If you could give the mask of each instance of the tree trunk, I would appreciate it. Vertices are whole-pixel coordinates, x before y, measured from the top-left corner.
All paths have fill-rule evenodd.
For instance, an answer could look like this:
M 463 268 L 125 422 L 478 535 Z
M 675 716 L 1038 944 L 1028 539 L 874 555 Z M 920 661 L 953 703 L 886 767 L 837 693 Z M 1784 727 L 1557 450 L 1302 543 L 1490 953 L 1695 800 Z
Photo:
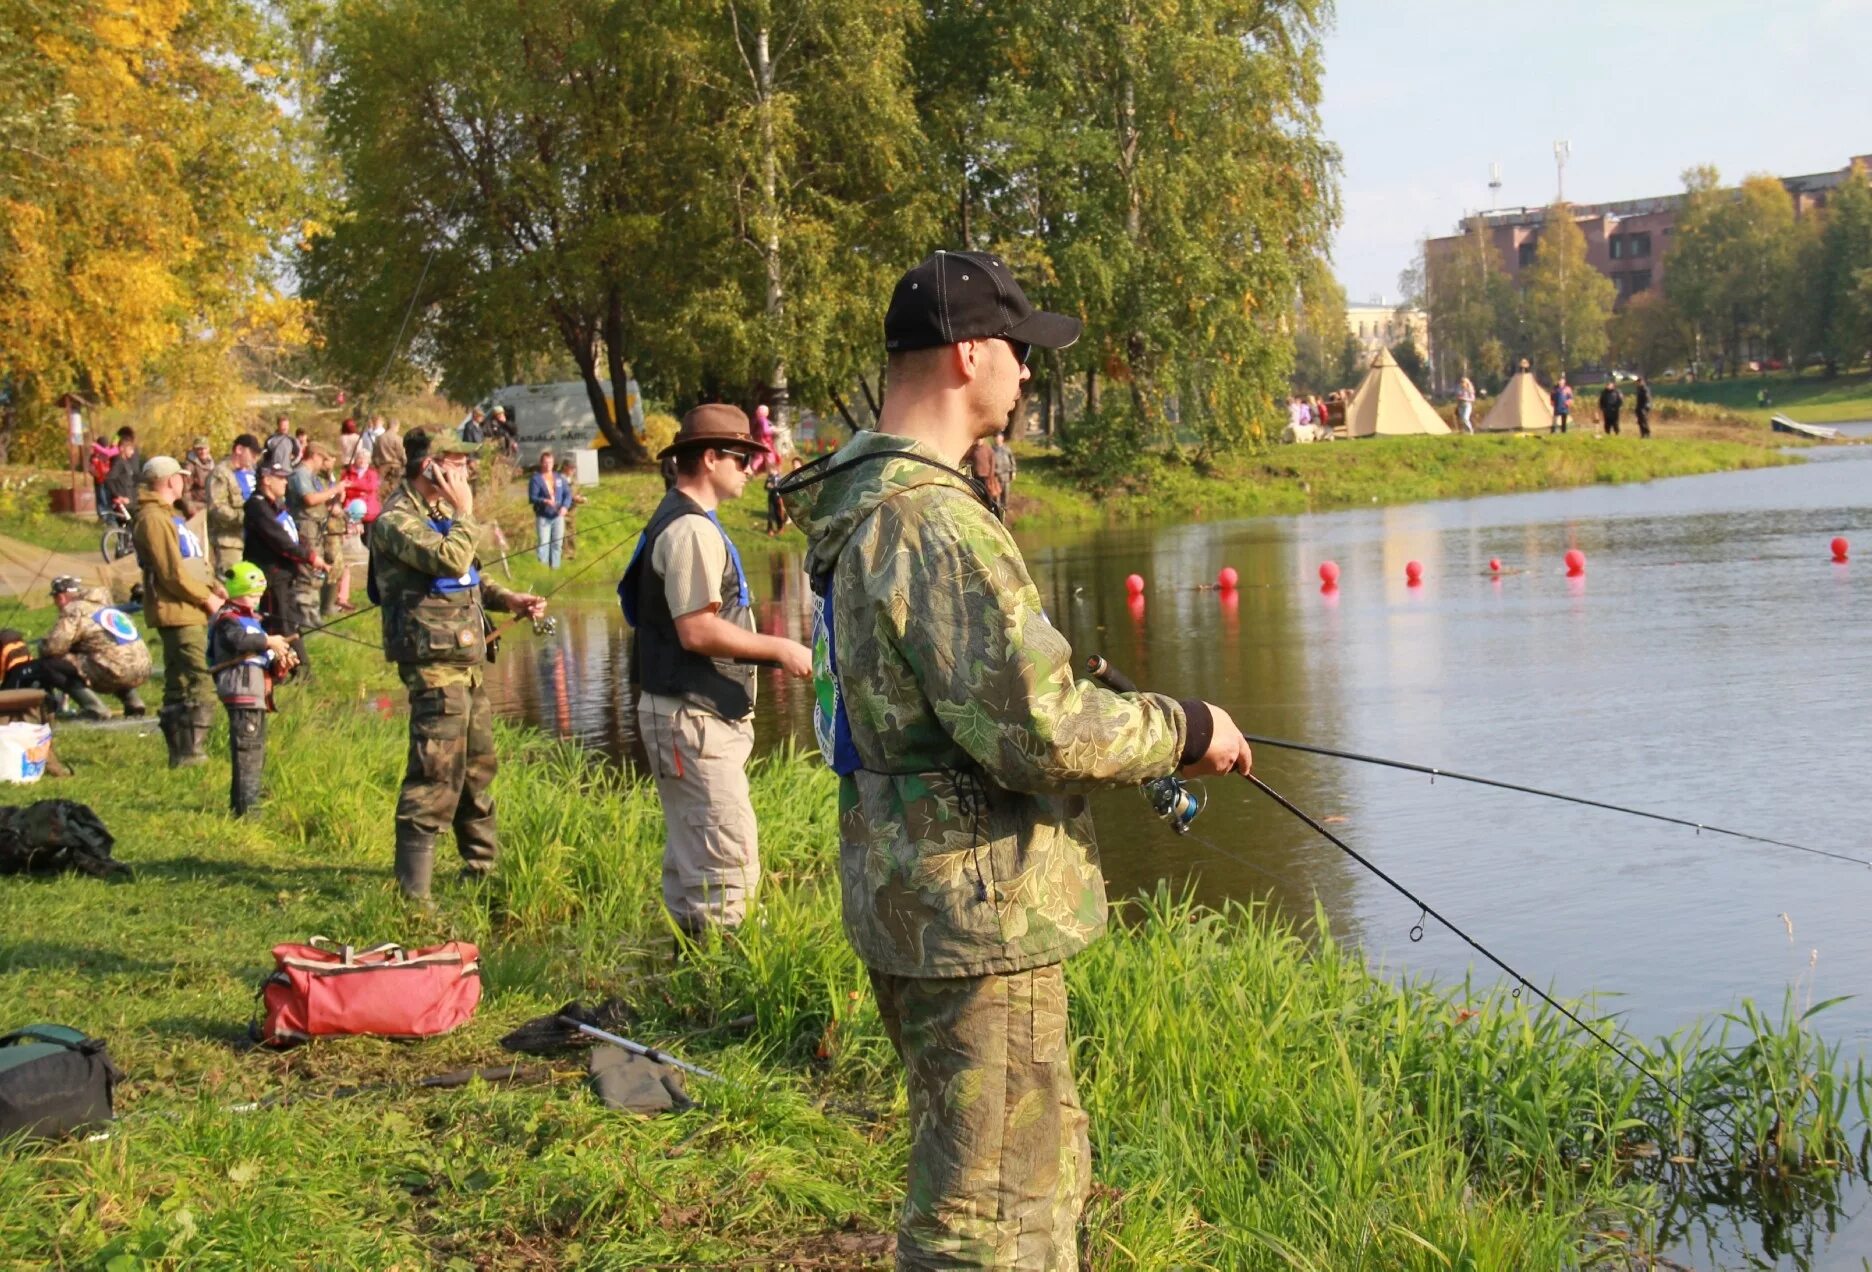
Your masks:
M 607 308 L 604 326 L 605 355 L 612 389 L 612 410 L 606 413 L 613 417 L 615 434 L 607 432 L 606 437 L 623 462 L 635 465 L 649 465 L 651 458 L 632 426 L 625 408 L 630 369 L 625 359 L 622 300 L 617 285 L 613 284 L 607 291 Z
M 778 163 L 773 121 L 774 65 L 770 54 L 770 31 L 763 26 L 756 34 L 756 72 L 761 141 L 761 171 L 763 215 L 763 249 L 766 280 L 765 312 L 769 321 L 770 338 L 778 342 L 784 310 L 784 295 L 780 241 L 780 211 L 778 207 Z M 768 402 L 771 425 L 778 441 L 786 429 L 789 399 L 787 369 L 784 354 L 776 351 L 772 364 Z
M 971 237 L 971 205 L 969 181 L 965 162 L 962 174 L 958 200 L 959 222 L 959 237 L 962 250 L 970 250 L 972 246 Z
M 1096 368 L 1088 366 L 1086 372 L 1084 416 L 1095 416 L 1099 409 L 1098 386 Z
M 830 395 L 834 405 L 850 431 L 854 434 L 860 431 L 860 426 L 841 395 L 834 389 Z

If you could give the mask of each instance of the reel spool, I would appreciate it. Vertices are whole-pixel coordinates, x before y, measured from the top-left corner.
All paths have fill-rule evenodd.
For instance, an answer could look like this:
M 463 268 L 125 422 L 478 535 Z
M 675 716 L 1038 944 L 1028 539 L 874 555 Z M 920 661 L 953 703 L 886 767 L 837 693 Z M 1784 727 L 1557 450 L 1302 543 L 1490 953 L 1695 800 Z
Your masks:
M 1157 816 L 1169 823 L 1176 834 L 1187 834 L 1190 826 L 1206 805 L 1206 791 L 1194 790 L 1180 778 L 1171 775 L 1149 781 L 1142 785 L 1141 791 Z

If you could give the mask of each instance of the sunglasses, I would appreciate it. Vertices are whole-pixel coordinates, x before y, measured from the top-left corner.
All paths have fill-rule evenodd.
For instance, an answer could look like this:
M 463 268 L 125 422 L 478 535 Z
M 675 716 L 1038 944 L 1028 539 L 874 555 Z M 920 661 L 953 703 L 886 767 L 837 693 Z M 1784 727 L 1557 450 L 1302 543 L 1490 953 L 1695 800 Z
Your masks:
M 744 451 L 728 449 L 718 450 L 717 453 L 733 461 L 740 470 L 744 472 L 748 471 L 752 457 Z
M 1001 337 L 1011 348 L 1020 364 L 1027 365 L 1032 346 L 1030 344 L 1007 337 Z

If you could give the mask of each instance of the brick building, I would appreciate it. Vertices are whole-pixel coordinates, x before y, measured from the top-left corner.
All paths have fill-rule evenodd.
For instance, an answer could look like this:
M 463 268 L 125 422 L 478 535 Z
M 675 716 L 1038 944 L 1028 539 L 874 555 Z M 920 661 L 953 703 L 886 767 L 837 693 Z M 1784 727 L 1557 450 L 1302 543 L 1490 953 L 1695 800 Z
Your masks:
M 1685 196 L 1677 194 L 1606 203 L 1572 205 L 1573 218 L 1585 235 L 1587 261 L 1615 283 L 1618 302 L 1662 284 L 1675 221 Z M 1547 209 L 1522 207 L 1479 214 L 1497 252 L 1499 265 L 1512 278 L 1533 263 Z M 1872 155 L 1862 155 L 1836 171 L 1782 178 L 1799 218 L 1824 205 L 1827 193 L 1842 181 L 1855 163 L 1872 168 Z M 1425 258 L 1431 289 L 1435 289 L 1438 266 L 1466 238 L 1466 222 L 1453 235 L 1426 241 Z

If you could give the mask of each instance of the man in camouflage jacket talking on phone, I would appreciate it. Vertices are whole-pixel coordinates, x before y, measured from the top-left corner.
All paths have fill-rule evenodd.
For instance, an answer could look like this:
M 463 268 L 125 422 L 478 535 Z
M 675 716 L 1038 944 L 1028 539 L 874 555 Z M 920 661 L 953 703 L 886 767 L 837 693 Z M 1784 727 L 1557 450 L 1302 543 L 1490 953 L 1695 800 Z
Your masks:
M 444 435 L 432 438 L 417 430 L 406 439 L 409 476 L 384 503 L 371 535 L 370 596 L 381 605 L 384 655 L 396 665 L 410 695 L 410 748 L 395 817 L 395 873 L 404 895 L 426 901 L 430 890 L 435 840 L 443 827 L 453 827 L 466 878 L 491 873 L 498 850 L 494 804 L 488 791 L 497 769 L 490 703 L 483 683 L 487 651 L 484 610 L 502 610 L 536 618 L 546 613 L 544 598 L 506 590 L 483 576 L 477 554 L 482 529 L 476 521 L 468 460 L 479 448 Z

